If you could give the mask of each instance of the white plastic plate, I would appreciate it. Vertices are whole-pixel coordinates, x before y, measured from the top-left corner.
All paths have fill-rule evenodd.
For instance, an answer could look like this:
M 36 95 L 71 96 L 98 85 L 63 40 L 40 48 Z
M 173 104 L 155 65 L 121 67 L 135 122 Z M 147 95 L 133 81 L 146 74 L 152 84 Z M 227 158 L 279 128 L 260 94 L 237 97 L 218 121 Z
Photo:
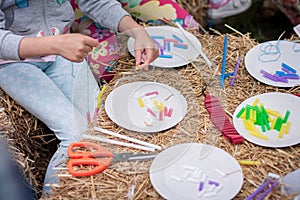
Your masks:
M 126 129 L 139 132 L 145 132 L 149 133 L 162 131 L 173 127 L 183 119 L 187 111 L 187 103 L 185 98 L 174 88 L 161 83 L 144 81 L 134 82 L 125 84 L 114 89 L 108 96 L 105 102 L 105 109 L 110 119 L 120 126 Z M 168 111 L 172 108 L 172 112 L 170 116 L 171 117 L 165 116 L 159 121 L 159 111 L 155 105 L 154 101 L 161 103 L 166 107 Z M 150 95 L 148 101 L 144 95 L 152 92 L 157 92 L 157 95 Z M 141 105 L 138 101 L 138 97 L 142 97 L 143 107 Z M 146 110 L 150 108 L 156 115 L 156 117 Z
M 292 87 L 300 84 L 300 80 L 295 80 L 289 79 L 287 83 L 283 82 L 277 82 L 269 79 L 263 76 L 263 75 L 260 71 L 261 69 L 272 74 L 273 74 L 277 71 L 281 71 L 282 63 L 284 63 L 293 68 L 297 71 L 297 74 L 300 74 L 300 45 L 296 43 L 283 40 L 279 40 L 277 41 L 270 41 L 262 43 L 254 47 L 248 51 L 245 57 L 245 64 L 246 68 L 250 74 L 252 76 L 256 79 L 268 85 L 280 87 Z
M 178 67 L 188 64 L 191 60 L 195 60 L 200 54 L 201 45 L 198 39 L 192 34 L 186 31 L 189 38 L 188 40 L 183 33 L 177 28 L 168 26 L 155 26 L 153 27 L 146 27 L 145 29 L 149 34 L 155 42 L 160 51 L 160 56 L 151 64 L 157 67 L 167 68 L 171 68 Z M 129 37 L 128 44 L 128 49 L 131 54 L 134 55 L 134 39 Z
M 299 122 L 300 116 L 300 98 L 294 95 L 290 94 L 275 92 L 269 92 L 271 93 L 266 93 L 254 96 L 247 99 L 240 104 L 236 109 L 233 115 L 233 123 L 236 129 L 240 135 L 244 136 L 245 139 L 253 143 L 261 146 L 278 148 L 281 147 L 286 147 L 294 145 L 300 143 L 300 126 Z M 264 133 L 258 125 L 255 125 L 261 133 L 269 137 L 267 140 L 262 139 L 258 137 L 250 135 L 244 126 L 243 122 L 241 118 L 237 118 L 237 115 L 242 108 L 248 104 L 251 105 L 257 99 L 259 99 L 259 102 L 263 103 L 264 107 L 273 110 L 278 111 L 283 117 L 288 109 L 290 112 L 288 119 L 291 123 L 288 134 L 283 134 L 283 137 L 281 138 L 278 137 L 279 133 L 277 130 L 267 130 Z
M 198 143 L 186 143 L 172 146 L 158 154 L 151 164 L 150 171 L 150 179 L 153 186 L 158 193 L 165 199 L 178 199 L 182 200 L 201 199 L 219 200 L 220 199 L 231 199 L 239 193 L 243 183 L 243 177 L 242 170 L 238 162 L 229 154 L 221 149 L 210 145 Z

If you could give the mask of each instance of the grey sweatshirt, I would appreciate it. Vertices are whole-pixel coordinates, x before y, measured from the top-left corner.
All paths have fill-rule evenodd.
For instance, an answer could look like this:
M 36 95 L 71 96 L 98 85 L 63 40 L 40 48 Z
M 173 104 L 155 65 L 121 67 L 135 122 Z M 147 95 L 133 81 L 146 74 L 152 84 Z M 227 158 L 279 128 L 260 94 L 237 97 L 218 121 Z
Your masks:
M 18 53 L 19 44 L 23 37 L 37 37 L 54 35 L 68 33 L 71 26 L 74 21 L 74 12 L 69 0 L 0 0 L 0 60 L 11 60 L 20 61 Z M 114 0 L 77 0 L 78 6 L 82 12 L 91 19 L 105 27 L 117 32 L 118 26 L 120 21 L 125 15 L 129 15 L 126 11 L 122 9 L 120 3 Z

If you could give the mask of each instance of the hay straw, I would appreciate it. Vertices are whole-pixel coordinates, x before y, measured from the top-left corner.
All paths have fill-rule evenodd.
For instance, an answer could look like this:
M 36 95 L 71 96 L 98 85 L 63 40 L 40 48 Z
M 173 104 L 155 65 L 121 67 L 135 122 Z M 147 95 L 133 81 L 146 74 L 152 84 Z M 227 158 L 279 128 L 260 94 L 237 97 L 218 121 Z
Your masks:
M 56 144 L 55 140 L 51 143 L 49 141 L 53 140 L 54 136 L 44 125 L 33 116 L 25 110 L 0 89 L 0 124 L 1 136 L 9 145 L 9 150 L 11 151 L 13 158 L 16 162 L 22 175 L 24 175 L 32 189 L 36 192 L 39 197 L 42 189 L 42 185 L 47 165 L 55 149 Z M 49 143 L 53 144 L 55 148 L 48 148 Z
M 246 160 L 259 161 L 261 165 L 242 165 L 244 177 L 244 182 L 241 191 L 234 199 L 244 199 L 251 194 L 266 176 L 270 172 L 282 176 L 300 167 L 299 161 L 300 151 L 300 145 L 278 149 L 274 148 L 266 148 L 255 145 L 247 141 L 242 144 L 234 146 L 221 135 L 214 126 L 211 125 L 208 114 L 203 103 L 204 98 L 203 93 L 203 88 L 208 85 L 206 92 L 210 92 L 219 97 L 222 102 L 227 114 L 231 116 L 237 106 L 243 101 L 251 96 L 267 92 L 276 91 L 291 93 L 299 93 L 300 87 L 285 89 L 269 86 L 259 82 L 249 75 L 244 65 L 244 59 L 246 52 L 257 44 L 255 40 L 250 38 L 250 34 L 241 35 L 240 33 L 228 34 L 228 50 L 226 73 L 233 71 L 238 57 L 241 57 L 242 61 L 236 77 L 234 86 L 230 87 L 230 79 L 225 79 L 224 88 L 220 88 L 219 82 L 214 80 L 221 74 L 221 68 L 223 49 L 222 50 L 224 34 L 216 35 L 202 34 L 195 32 L 194 34 L 199 38 L 207 55 L 215 65 L 211 68 L 206 67 L 204 60 L 200 58 L 189 65 L 173 70 L 163 70 L 155 69 L 153 73 L 138 73 L 132 70 L 134 67 L 134 59 L 128 58 L 121 62 L 115 77 L 109 85 L 107 91 L 103 97 L 105 99 L 109 93 L 116 87 L 129 82 L 148 80 L 164 83 L 172 86 L 181 92 L 188 100 L 188 114 L 182 122 L 173 128 L 155 135 L 133 133 L 122 129 L 128 136 L 134 136 L 149 142 L 157 144 L 165 148 L 179 143 L 188 142 L 200 142 L 214 145 L 224 150 L 233 156 L 238 160 Z M 163 199 L 154 189 L 149 178 L 148 171 L 151 161 L 143 162 L 117 164 L 113 164 L 103 173 L 93 176 L 93 185 L 89 177 L 77 179 L 72 178 L 70 179 L 66 178 L 61 180 L 60 187 L 51 198 L 54 199 L 71 199 L 79 196 L 83 199 L 99 198 L 104 199 L 127 199 L 128 189 L 135 185 L 134 199 Z M 101 127 L 117 132 L 121 129 L 113 122 L 108 117 L 104 111 L 99 114 L 95 123 Z M 275 190 L 267 197 L 270 199 L 290 198 L 282 195 L 279 190 Z M 112 151 L 119 152 L 121 149 L 108 145 L 106 147 Z M 123 150 L 130 151 L 130 149 L 122 149 Z M 173 78 L 179 76 L 180 79 Z M 91 184 L 93 187 L 91 191 Z
M 242 165 L 244 182 L 241 190 L 234 199 L 244 199 L 252 193 L 269 172 L 282 176 L 300 167 L 300 145 L 278 149 L 261 147 L 246 141 L 242 144 L 234 146 L 221 135 L 211 123 L 204 105 L 204 92 L 208 92 L 218 97 L 221 101 L 227 114 L 231 116 L 235 109 L 241 102 L 250 97 L 261 93 L 270 92 L 300 93 L 300 86 L 284 89 L 266 85 L 256 80 L 250 76 L 246 69 L 243 61 L 247 52 L 258 43 L 252 38 L 250 33 L 242 35 L 238 32 L 228 35 L 228 50 L 226 73 L 233 71 L 238 57 L 242 60 L 236 77 L 234 87 L 229 87 L 230 79 L 225 79 L 224 88 L 220 88 L 220 84 L 216 79 L 221 73 L 224 34 L 215 31 L 216 35 L 204 34 L 195 31 L 194 33 L 201 42 L 203 49 L 214 65 L 210 68 L 206 65 L 204 60 L 200 58 L 186 66 L 175 69 L 156 69 L 150 72 L 135 72 L 135 63 L 133 57 L 122 57 L 113 80 L 107 85 L 107 89 L 103 96 L 103 102 L 114 88 L 133 81 L 154 81 L 173 86 L 184 95 L 188 103 L 188 111 L 183 121 L 173 128 L 154 134 L 135 133 L 121 128 L 111 121 L 104 110 L 100 111 L 92 123 L 97 126 L 116 132 L 121 132 L 128 136 L 159 145 L 164 148 L 186 142 L 198 142 L 211 144 L 222 149 L 230 154 L 237 160 L 247 160 L 260 161 L 261 165 Z M 40 198 L 42 199 L 127 199 L 129 188 L 135 185 L 134 199 L 163 199 L 155 190 L 151 184 L 148 173 L 151 161 L 120 163 L 114 163 L 102 173 L 89 177 L 78 178 L 74 177 L 60 177 L 59 187 L 55 187 L 52 196 Z M 15 154 L 21 168 L 31 184 L 36 188 L 40 188 L 47 163 L 51 156 L 51 150 L 42 146 L 53 139 L 51 133 L 38 121 L 0 90 L 0 105 L 1 135 L 5 135 L 7 141 L 13 146 L 12 150 Z M 109 144 L 101 144 L 116 153 L 125 151 L 136 152 L 139 150 L 117 147 Z M 275 190 L 267 198 L 272 199 L 291 199 L 291 197 L 285 197 L 279 190 Z M 191 9 L 196 2 L 191 0 L 187 6 Z M 299 40 L 296 36 L 288 40 Z M 96 134 L 91 130 L 88 134 Z M 60 174 L 68 173 L 62 170 Z M 116 139 L 111 136 L 106 138 Z

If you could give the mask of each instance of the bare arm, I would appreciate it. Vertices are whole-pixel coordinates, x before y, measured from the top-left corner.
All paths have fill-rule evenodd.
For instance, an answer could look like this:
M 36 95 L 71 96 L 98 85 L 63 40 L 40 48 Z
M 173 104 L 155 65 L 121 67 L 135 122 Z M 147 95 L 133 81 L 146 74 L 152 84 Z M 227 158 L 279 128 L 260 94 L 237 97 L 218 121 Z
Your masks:
M 51 36 L 32 38 L 26 37 L 21 40 L 19 47 L 19 55 L 21 59 L 36 57 L 51 55 L 59 55 L 73 62 L 81 62 L 88 54 L 92 49 L 98 45 L 98 40 L 91 38 L 91 37 L 79 34 L 62 34 L 64 35 Z
M 19 47 L 19 56 L 21 59 L 44 56 L 51 55 L 59 55 L 71 61 L 76 62 L 81 62 L 88 54 L 92 49 L 98 45 L 98 41 L 88 36 L 80 34 L 62 34 L 64 35 L 51 36 L 32 38 L 26 37 L 21 40 Z M 123 32 L 127 32 L 131 34 L 135 39 L 135 51 L 136 65 L 140 65 L 142 68 L 148 66 L 153 60 L 157 58 L 158 54 L 158 50 L 150 37 L 146 31 L 129 16 L 124 16 L 121 20 L 119 24 L 119 31 Z M 141 65 L 142 58 L 143 55 L 144 64 Z
M 140 29 L 144 27 L 141 26 L 129 16 L 124 16 L 121 20 L 119 24 L 119 27 L 118 28 L 120 32 L 122 32 L 127 31 L 133 29 Z

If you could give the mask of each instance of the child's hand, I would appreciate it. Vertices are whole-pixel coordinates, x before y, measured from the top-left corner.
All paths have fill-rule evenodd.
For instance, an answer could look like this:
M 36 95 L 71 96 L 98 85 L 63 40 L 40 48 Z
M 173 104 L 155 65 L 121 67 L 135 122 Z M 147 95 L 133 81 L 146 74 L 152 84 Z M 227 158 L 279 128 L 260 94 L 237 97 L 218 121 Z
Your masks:
M 20 59 L 40 57 L 44 56 L 53 55 L 59 55 L 73 62 L 82 62 L 91 50 L 98 45 L 98 40 L 81 34 L 64 34 L 62 35 L 53 36 L 37 37 L 24 37 L 21 41 L 19 47 L 19 55 Z
M 81 62 L 85 59 L 88 54 L 88 53 L 92 51 L 93 47 L 96 47 L 98 44 L 98 40 L 81 34 L 65 34 L 63 35 L 59 35 L 58 44 L 57 46 L 58 48 L 59 55 L 73 62 Z
M 135 42 L 134 47 L 135 51 L 134 51 L 136 62 L 136 66 L 140 66 L 141 69 L 145 68 L 147 69 L 150 63 L 154 61 L 159 55 L 159 52 L 157 47 L 154 42 L 146 31 L 142 28 L 138 30 L 135 30 L 134 32 Z
M 144 28 L 137 23 L 129 16 L 124 16 L 121 20 L 119 24 L 118 29 L 120 32 L 125 34 L 131 37 L 135 38 L 134 51 L 134 53 L 136 61 L 136 66 L 140 66 L 140 68 L 148 68 L 149 64 L 155 60 L 159 55 L 159 51 L 154 42 Z M 143 64 L 141 64 L 142 62 L 143 60 Z

